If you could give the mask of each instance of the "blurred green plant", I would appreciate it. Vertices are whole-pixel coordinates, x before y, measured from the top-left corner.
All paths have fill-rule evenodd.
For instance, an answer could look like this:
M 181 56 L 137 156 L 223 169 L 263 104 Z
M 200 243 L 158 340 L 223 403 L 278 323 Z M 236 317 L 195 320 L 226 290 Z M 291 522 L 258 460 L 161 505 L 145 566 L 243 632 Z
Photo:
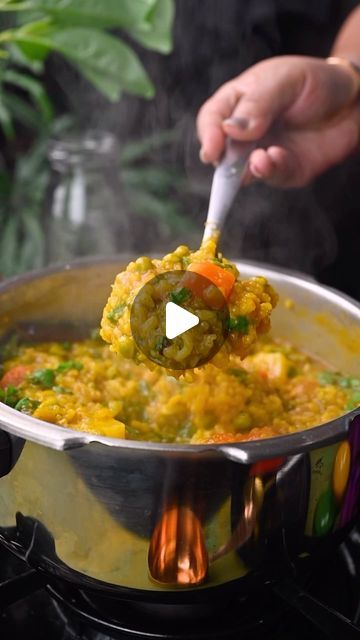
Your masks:
M 43 218 L 44 204 L 51 174 L 51 170 L 48 160 L 48 136 L 60 138 L 75 126 L 72 116 L 64 116 L 53 120 L 46 133 L 40 131 L 31 149 L 19 157 L 12 174 L 0 167 L 0 227 L 3 231 L 0 236 L 0 274 L 7 277 L 43 266 L 45 259 L 45 238 L 43 228 Z M 119 159 L 118 169 L 124 196 L 124 205 L 132 219 L 150 220 L 157 229 L 157 235 L 164 238 L 181 233 L 181 241 L 185 242 L 191 237 L 196 228 L 195 223 L 184 214 L 181 198 L 188 188 L 186 179 L 178 170 L 164 161 L 156 158 L 156 152 L 178 141 L 179 133 L 175 131 L 158 131 L 139 140 L 131 141 L 123 146 Z
M 0 0 L 0 128 L 11 143 L 11 166 L 0 153 L 0 275 L 10 275 L 41 266 L 44 258 L 44 238 L 41 215 L 50 174 L 47 158 L 48 137 L 59 135 L 70 124 L 66 118 L 54 119 L 54 110 L 43 83 L 44 64 L 51 53 L 61 54 L 100 92 L 111 101 L 116 102 L 124 92 L 148 98 L 154 95 L 154 86 L 137 55 L 128 43 L 131 39 L 142 46 L 165 54 L 171 51 L 175 0 Z M 142 208 L 145 214 L 163 216 L 164 224 L 179 225 L 177 205 L 169 212 L 167 222 L 164 198 L 175 179 L 168 168 L 153 167 L 152 171 L 133 165 L 139 163 L 139 150 L 135 143 L 124 149 L 122 164 L 123 181 L 129 198 L 135 209 Z M 25 152 L 18 146 L 15 123 L 32 132 L 34 139 Z M 126 153 L 134 155 L 133 162 L 126 158 Z M 158 180 L 158 187 L 152 184 L 151 178 Z M 118 34 L 125 34 L 126 43 Z
M 178 141 L 179 137 L 179 132 L 166 130 L 157 132 L 140 140 L 130 142 L 124 146 L 120 157 L 121 177 L 130 210 L 139 216 L 154 220 L 162 230 L 171 234 L 180 233 L 184 234 L 192 232 L 197 228 L 190 218 L 185 217 L 179 196 L 187 190 L 187 182 L 176 168 L 160 162 L 149 161 L 149 155 L 154 153 L 158 149 Z
M 50 176 L 50 168 L 47 160 L 48 142 L 48 135 L 60 136 L 72 125 L 72 117 L 64 116 L 54 120 L 45 131 L 39 131 L 38 135 L 30 149 L 25 153 L 19 155 L 12 171 L 8 171 L 4 163 L 0 169 L 0 275 L 9 276 L 42 266 L 44 262 L 45 246 L 45 239 L 42 226 L 42 215 L 45 196 Z
M 109 29 L 119 29 L 132 39 L 147 48 L 163 53 L 170 53 L 172 46 L 172 27 L 174 15 L 174 0 L 99 0 L 0 0 L 0 11 L 16 15 L 16 27 L 3 29 L 0 35 L 0 54 L 6 60 L 10 55 L 10 64 L 16 56 L 18 63 L 29 66 L 33 75 L 40 75 L 47 57 L 54 51 L 65 58 L 106 97 L 112 101 L 118 101 L 123 91 L 147 98 L 153 97 L 155 91 L 154 86 L 138 57 L 131 47 L 118 36 L 108 33 Z M 48 114 L 49 107 L 39 84 L 29 81 L 28 74 L 8 74 L 5 62 L 1 81 L 19 86 L 35 98 L 38 106 Z M 9 114 L 3 100 L 1 123 L 9 133 Z

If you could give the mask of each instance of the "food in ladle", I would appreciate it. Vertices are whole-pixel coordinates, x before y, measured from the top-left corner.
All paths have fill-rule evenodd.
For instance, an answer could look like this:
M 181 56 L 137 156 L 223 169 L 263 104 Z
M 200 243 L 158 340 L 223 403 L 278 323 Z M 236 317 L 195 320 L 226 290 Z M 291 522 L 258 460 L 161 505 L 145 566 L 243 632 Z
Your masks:
M 153 290 L 148 292 L 149 302 L 149 313 L 138 319 L 138 325 L 147 330 L 148 350 L 159 350 L 168 363 L 182 358 L 184 366 L 193 367 L 195 362 L 201 357 L 203 348 L 205 354 L 214 332 L 216 310 L 219 302 L 219 290 L 221 299 L 226 302 L 230 315 L 227 328 L 229 332 L 227 339 L 212 363 L 223 367 L 232 353 L 244 358 L 258 337 L 269 330 L 271 313 L 277 302 L 277 295 L 264 277 L 255 277 L 242 280 L 235 265 L 216 253 L 216 238 L 209 238 L 197 252 L 192 252 L 185 246 L 181 246 L 161 259 L 153 259 L 142 257 L 129 264 L 126 269 L 117 275 L 112 291 L 104 311 L 101 326 L 101 337 L 111 345 L 111 350 L 124 357 L 150 365 L 150 361 L 137 347 L 130 320 L 131 308 L 140 289 L 157 275 L 180 270 L 184 273 L 180 286 L 173 289 L 168 285 L 161 294 L 154 284 Z M 200 317 L 199 325 L 170 341 L 164 340 L 164 307 L 156 303 L 162 294 L 163 299 L 185 307 L 195 299 L 202 299 L 208 306 L 207 316 Z M 203 276 L 197 279 L 193 274 Z

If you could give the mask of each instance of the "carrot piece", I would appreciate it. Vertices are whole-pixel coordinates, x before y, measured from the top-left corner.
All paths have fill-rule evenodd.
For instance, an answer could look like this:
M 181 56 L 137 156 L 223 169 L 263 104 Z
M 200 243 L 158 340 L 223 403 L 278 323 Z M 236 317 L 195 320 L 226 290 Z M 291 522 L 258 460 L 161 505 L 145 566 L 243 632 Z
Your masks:
M 24 381 L 26 377 L 30 370 L 28 366 L 22 365 L 18 365 L 13 367 L 8 371 L 3 376 L 0 381 L 0 387 L 4 389 L 10 386 L 17 387 Z
M 233 273 L 211 262 L 204 262 L 200 263 L 193 263 L 189 265 L 187 271 L 195 273 L 204 277 L 211 281 L 222 293 L 226 300 L 229 298 L 235 282 L 235 277 Z M 199 279 L 194 278 L 187 286 L 197 295 L 201 296 L 206 286 L 199 283 Z M 195 289 L 202 289 L 198 291 Z

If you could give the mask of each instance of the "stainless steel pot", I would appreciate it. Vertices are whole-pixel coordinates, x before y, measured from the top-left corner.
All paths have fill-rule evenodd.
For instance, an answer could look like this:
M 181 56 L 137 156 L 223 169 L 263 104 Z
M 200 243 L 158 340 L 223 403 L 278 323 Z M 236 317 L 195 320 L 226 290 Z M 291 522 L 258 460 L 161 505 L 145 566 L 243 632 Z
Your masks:
M 356 518 L 360 492 L 360 411 L 354 411 L 327 424 L 287 436 L 239 444 L 183 446 L 118 440 L 75 431 L 39 421 L 0 404 L 0 539 L 12 550 L 54 576 L 61 576 L 75 583 L 116 593 L 128 589 L 130 593 L 203 589 L 237 580 L 246 584 L 245 577 L 298 562 L 298 558 L 324 550 L 336 543 Z M 84 335 L 91 327 L 97 327 L 112 279 L 129 257 L 121 260 L 82 262 L 9 280 L 0 286 L 0 340 L 14 330 L 33 339 Z M 250 263 L 237 263 L 243 276 L 265 275 L 279 292 L 282 299 L 273 317 L 273 332 L 348 373 L 360 376 L 360 306 L 356 302 L 305 277 Z M 284 304 L 289 297 L 294 304 Z

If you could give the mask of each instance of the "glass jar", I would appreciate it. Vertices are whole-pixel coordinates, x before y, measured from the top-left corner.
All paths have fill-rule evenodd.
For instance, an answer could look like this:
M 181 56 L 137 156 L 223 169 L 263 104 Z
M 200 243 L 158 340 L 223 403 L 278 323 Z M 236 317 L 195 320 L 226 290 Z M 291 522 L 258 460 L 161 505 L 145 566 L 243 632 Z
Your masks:
M 71 135 L 50 142 L 48 155 L 52 171 L 45 218 L 46 242 L 46 263 L 52 264 L 70 260 L 82 256 L 108 255 L 131 250 L 129 227 L 126 209 L 122 204 L 123 197 L 119 175 L 119 149 L 116 139 L 111 133 L 104 131 L 88 131 L 83 134 Z

